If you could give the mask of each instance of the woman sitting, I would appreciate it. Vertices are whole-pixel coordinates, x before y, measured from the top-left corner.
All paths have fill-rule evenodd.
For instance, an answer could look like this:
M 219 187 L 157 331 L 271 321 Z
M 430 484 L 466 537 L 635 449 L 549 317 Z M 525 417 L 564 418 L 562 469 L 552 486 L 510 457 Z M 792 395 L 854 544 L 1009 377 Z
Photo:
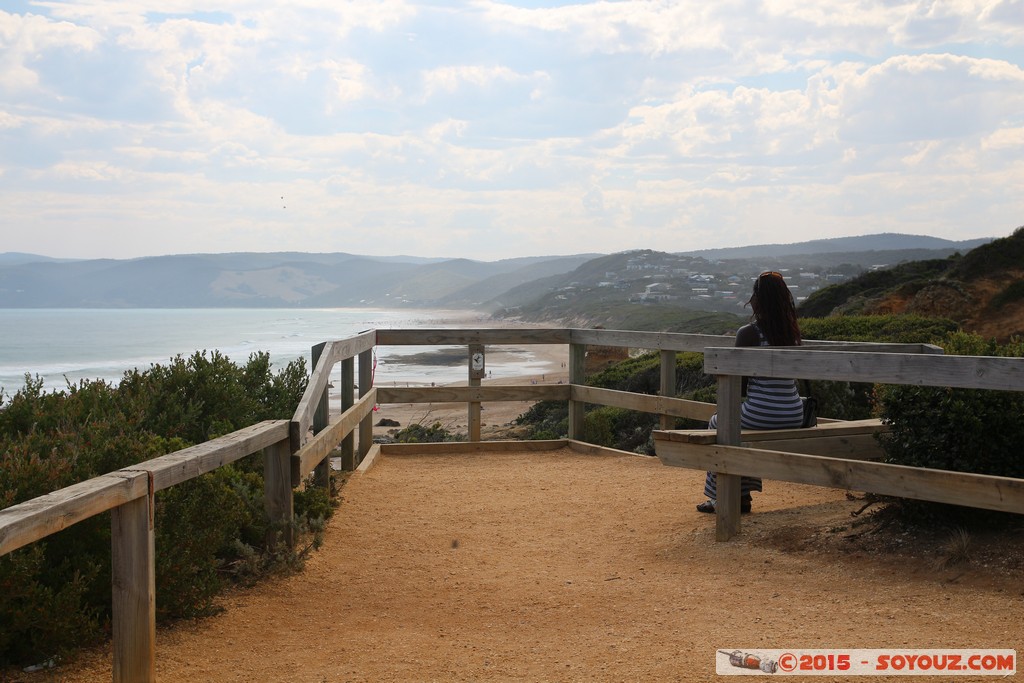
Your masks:
M 761 346 L 794 346 L 802 344 L 793 298 L 781 274 L 773 270 L 760 273 L 754 284 L 752 294 L 748 302 L 752 309 L 751 322 L 738 330 L 735 343 L 736 347 Z M 743 393 L 745 397 L 741 406 L 741 429 L 781 429 L 802 427 L 803 408 L 795 379 L 743 377 Z M 752 491 L 762 491 L 761 478 L 741 477 L 741 513 L 751 512 Z M 708 471 L 703 491 L 708 500 L 696 506 L 699 512 L 714 513 L 716 498 L 716 474 Z M 717 413 L 710 418 L 709 429 L 717 428 Z

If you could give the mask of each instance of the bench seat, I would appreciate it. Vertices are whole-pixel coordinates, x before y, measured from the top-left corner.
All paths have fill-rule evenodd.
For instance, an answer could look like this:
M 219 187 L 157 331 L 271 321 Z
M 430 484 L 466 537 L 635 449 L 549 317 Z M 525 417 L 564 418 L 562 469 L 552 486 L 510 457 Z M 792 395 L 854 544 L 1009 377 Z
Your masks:
M 852 421 L 821 421 L 816 427 L 774 430 L 742 430 L 741 435 L 741 446 L 758 447 L 776 451 L 826 456 L 854 460 L 881 460 L 884 454 L 874 435 L 888 431 L 888 427 L 876 418 Z M 698 430 L 667 430 L 654 432 L 655 451 L 659 442 L 670 442 L 709 445 L 716 443 L 716 430 L 702 429 Z

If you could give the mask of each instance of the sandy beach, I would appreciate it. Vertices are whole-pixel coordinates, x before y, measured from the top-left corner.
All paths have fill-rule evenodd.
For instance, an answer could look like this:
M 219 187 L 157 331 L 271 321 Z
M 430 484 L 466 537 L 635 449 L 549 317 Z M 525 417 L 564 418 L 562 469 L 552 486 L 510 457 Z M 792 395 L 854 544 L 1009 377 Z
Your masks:
M 526 345 L 520 346 L 493 346 L 486 349 L 486 369 L 489 375 L 480 381 L 482 385 L 558 384 L 568 382 L 568 345 Z M 374 419 L 374 437 L 385 437 L 412 424 L 431 425 L 438 422 L 452 432 L 466 432 L 468 420 L 468 409 L 466 403 L 379 404 Z M 495 438 L 506 430 L 516 418 L 530 407 L 533 401 L 482 403 L 482 438 L 486 440 Z M 443 384 L 453 386 L 466 386 L 468 379 L 468 367 L 463 366 L 467 379 Z M 383 419 L 398 421 L 398 426 L 377 424 Z

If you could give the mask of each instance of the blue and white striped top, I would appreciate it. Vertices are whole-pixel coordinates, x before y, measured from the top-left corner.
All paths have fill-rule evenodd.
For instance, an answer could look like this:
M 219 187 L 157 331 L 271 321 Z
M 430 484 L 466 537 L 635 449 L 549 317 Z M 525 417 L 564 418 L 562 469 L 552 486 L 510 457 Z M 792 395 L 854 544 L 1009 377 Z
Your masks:
M 747 384 L 747 397 L 741 406 L 741 427 L 748 429 L 773 429 L 800 428 L 803 418 L 803 409 L 796 381 L 792 379 L 749 377 Z M 760 339 L 760 346 L 768 346 L 769 344 L 762 331 L 754 324 Z

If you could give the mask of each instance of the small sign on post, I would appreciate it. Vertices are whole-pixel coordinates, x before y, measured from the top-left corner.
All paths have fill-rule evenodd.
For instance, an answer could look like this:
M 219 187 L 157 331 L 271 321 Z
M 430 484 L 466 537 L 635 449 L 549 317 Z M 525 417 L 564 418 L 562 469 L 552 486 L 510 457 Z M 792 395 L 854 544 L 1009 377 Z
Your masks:
M 468 386 L 473 387 L 479 387 L 485 375 L 485 361 L 484 346 L 480 344 L 469 344 L 469 357 Z M 470 401 L 468 405 L 468 441 L 481 441 L 481 415 L 482 405 L 477 401 Z
M 469 379 L 481 379 L 486 376 L 484 346 L 479 344 L 473 344 L 469 346 L 470 356 Z

